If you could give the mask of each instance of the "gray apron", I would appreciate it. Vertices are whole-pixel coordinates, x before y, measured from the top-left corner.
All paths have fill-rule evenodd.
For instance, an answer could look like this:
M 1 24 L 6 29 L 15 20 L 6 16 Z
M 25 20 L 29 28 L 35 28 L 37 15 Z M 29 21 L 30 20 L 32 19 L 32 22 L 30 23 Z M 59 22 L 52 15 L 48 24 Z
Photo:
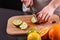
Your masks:
M 49 4 L 51 0 L 34 0 L 34 3 L 33 8 L 37 10 L 38 12 L 42 10 L 45 6 Z M 57 8 L 54 13 L 60 16 L 60 6 L 58 7 Z

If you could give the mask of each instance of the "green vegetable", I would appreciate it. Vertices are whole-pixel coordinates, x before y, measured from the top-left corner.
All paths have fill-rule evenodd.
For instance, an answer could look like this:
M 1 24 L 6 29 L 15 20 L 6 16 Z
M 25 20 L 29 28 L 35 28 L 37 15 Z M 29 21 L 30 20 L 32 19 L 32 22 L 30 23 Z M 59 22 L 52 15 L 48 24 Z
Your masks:
M 18 26 L 22 24 L 22 21 L 20 20 L 13 20 L 13 22 L 12 23 L 16 26 Z
M 37 18 L 33 16 L 31 20 L 32 23 L 37 23 Z
M 27 29 L 28 26 L 26 22 L 23 22 L 19 27 L 22 29 Z

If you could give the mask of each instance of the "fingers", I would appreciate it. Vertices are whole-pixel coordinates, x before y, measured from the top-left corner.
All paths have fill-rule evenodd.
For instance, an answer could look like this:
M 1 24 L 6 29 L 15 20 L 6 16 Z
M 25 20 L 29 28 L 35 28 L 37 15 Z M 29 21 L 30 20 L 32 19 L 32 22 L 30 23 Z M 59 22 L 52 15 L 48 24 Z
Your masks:
M 31 0 L 30 5 L 31 3 L 31 7 L 33 5 L 33 1 Z
M 26 0 L 21 0 L 21 2 L 26 2 Z
M 23 0 L 20 1 L 23 2 Z
M 38 21 L 39 23 L 44 22 L 48 22 L 49 18 L 50 20 L 50 15 L 48 13 L 44 12 L 40 13 L 39 13 L 38 17 Z
M 31 1 L 27 0 L 25 4 L 26 7 L 29 7 L 30 6 L 30 2 Z
M 39 14 L 38 12 L 36 15 L 36 18 Z
M 40 12 L 39 12 L 39 17 L 41 18 L 43 14 L 43 11 L 42 13 Z
M 50 17 L 50 15 L 47 15 L 45 19 L 45 21 L 48 21 Z
M 33 0 L 21 0 L 21 2 L 23 2 L 27 8 L 33 5 Z
M 43 15 L 42 20 L 46 20 L 45 19 L 48 14 L 45 12 L 43 12 Z
M 42 13 L 39 12 L 37 15 L 38 22 L 41 23 L 42 21 L 41 17 L 42 18 L 43 17 Z
M 33 0 L 28 0 L 26 4 L 26 7 L 29 7 L 33 5 Z

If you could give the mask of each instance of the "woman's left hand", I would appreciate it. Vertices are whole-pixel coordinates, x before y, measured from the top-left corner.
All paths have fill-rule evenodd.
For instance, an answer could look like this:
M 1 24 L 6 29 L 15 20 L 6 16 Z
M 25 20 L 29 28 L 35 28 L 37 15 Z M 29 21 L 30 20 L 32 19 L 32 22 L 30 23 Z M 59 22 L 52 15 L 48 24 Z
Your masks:
M 45 7 L 41 10 L 41 11 L 37 13 L 37 18 L 39 23 L 43 22 L 47 22 L 52 16 L 55 9 L 50 5 Z

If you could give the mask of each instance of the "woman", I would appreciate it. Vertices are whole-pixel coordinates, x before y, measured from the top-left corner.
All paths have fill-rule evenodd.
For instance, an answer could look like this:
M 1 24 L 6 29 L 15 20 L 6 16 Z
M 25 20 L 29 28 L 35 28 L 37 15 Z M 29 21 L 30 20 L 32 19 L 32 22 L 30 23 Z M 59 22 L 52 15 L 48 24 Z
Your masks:
M 21 0 L 25 6 L 25 8 L 27 8 L 25 11 L 28 9 L 29 9 L 30 6 L 32 6 L 38 10 L 38 13 L 37 13 L 37 18 L 39 20 L 39 22 L 45 22 L 48 21 L 52 16 L 57 7 L 60 5 L 60 0 L 51 0 L 51 1 L 50 0 Z M 49 2 L 50 1 L 50 2 Z M 43 9 L 42 8 L 43 8 Z M 41 9 L 42 9 L 42 10 Z

